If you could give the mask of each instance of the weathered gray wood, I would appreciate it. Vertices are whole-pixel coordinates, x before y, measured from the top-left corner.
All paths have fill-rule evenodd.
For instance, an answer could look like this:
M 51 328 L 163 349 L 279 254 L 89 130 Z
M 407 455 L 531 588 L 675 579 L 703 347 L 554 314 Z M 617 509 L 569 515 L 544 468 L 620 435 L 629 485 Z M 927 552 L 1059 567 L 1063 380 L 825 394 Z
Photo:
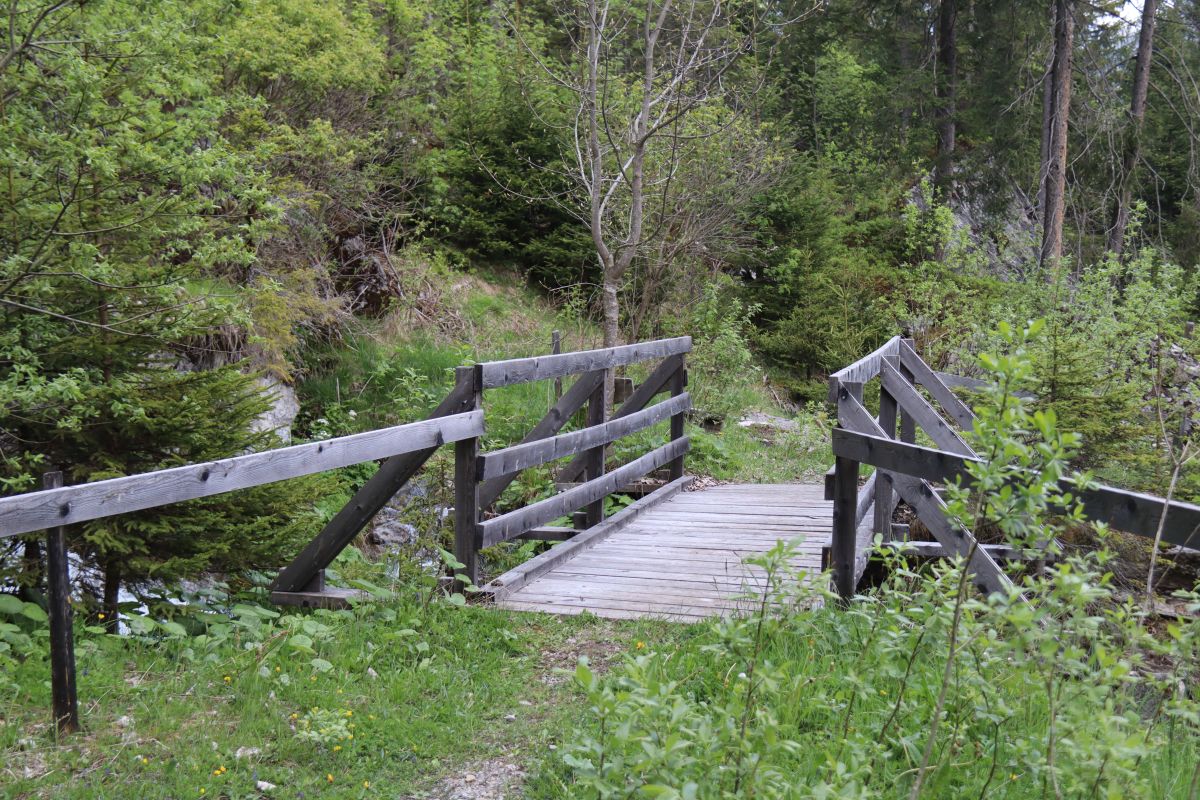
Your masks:
M 284 591 L 280 590 L 272 591 L 270 595 L 270 602 L 276 605 L 291 606 L 304 608 L 343 609 L 350 608 L 355 601 L 367 601 L 371 597 L 366 591 L 336 587 L 328 587 L 321 591 Z
M 883 540 L 888 542 L 892 537 L 891 527 L 893 490 L 889 474 L 877 470 L 874 488 L 874 511 L 873 530 L 882 535 Z M 897 401 L 891 393 L 881 386 L 878 421 L 880 427 L 888 437 L 895 438 L 897 433 L 898 413 Z M 901 341 L 900 346 L 902 351 L 908 346 Z
M 604 426 L 607 418 L 607 410 L 605 388 L 602 384 L 594 390 L 588 401 L 586 423 L 589 428 L 598 428 Z M 586 466 L 585 474 L 587 483 L 603 477 L 605 470 L 605 444 L 600 444 L 586 451 L 584 455 Z M 604 496 L 600 496 L 585 507 L 584 528 L 591 528 L 604 520 Z
M 969 456 L 975 456 L 974 452 L 964 439 L 955 431 L 903 376 L 889 364 L 883 362 L 881 370 L 882 387 L 893 396 L 898 404 L 941 448 Z
M 557 518 L 572 510 L 593 502 L 613 492 L 618 486 L 634 477 L 645 474 L 662 466 L 686 450 L 690 442 L 686 437 L 667 444 L 601 477 L 555 496 L 483 522 L 478 526 L 483 547 L 488 547 Z
M 458 441 L 455 446 L 455 496 L 454 519 L 455 528 L 454 549 L 455 558 L 464 565 L 462 569 L 473 585 L 479 581 L 478 551 L 482 546 L 477 537 L 477 525 L 480 513 L 480 488 L 476 478 L 480 440 L 478 436 Z M 481 410 L 483 394 L 482 381 L 482 365 L 471 367 L 460 367 L 456 369 L 456 384 L 465 387 L 472 397 L 471 408 Z
M 944 558 L 949 556 L 947 550 L 939 542 L 909 541 L 883 542 L 883 546 L 895 549 L 918 557 L 931 558 Z M 997 544 L 982 544 L 981 547 L 990 554 L 993 559 L 1009 561 L 1025 561 L 1048 560 L 1047 554 L 1041 551 L 1035 551 L 1025 552 L 1020 548 L 1009 545 Z
M 62 735 L 80 730 L 80 723 L 76 685 L 76 668 L 73 645 L 73 614 L 70 602 L 71 591 L 65 526 L 55 526 L 47 531 L 47 596 L 50 640 L 49 645 L 51 668 L 52 710 L 57 731 Z M 43 475 L 43 487 L 49 491 L 63 487 L 63 474 L 59 471 L 51 471 Z
M 913 380 L 926 388 L 933 397 L 959 426 L 965 430 L 972 430 L 975 418 L 975 414 L 938 376 L 916 353 L 908 343 L 900 342 L 900 360 L 913 376 Z
M 686 393 L 620 419 L 614 419 L 598 426 L 512 446 L 479 456 L 479 479 L 487 480 L 582 452 L 611 442 L 664 421 L 673 415 L 690 408 L 690 395 Z
M 904 442 L 915 443 L 916 439 L 916 425 L 912 415 L 901 409 L 900 420 L 900 440 Z M 911 371 L 901 362 L 899 370 L 902 376 L 910 385 L 914 383 L 914 377 Z M 901 341 L 907 344 L 915 351 L 915 343 L 913 339 L 906 338 Z
M 877 376 L 884 356 L 893 356 L 898 355 L 898 347 L 901 339 L 898 335 L 890 339 L 876 350 L 844 368 L 835 372 L 829 376 L 829 400 L 830 404 L 836 404 L 839 388 L 848 383 L 864 384 Z
M 932 490 L 928 483 L 907 475 L 895 474 L 894 479 L 895 488 L 946 551 L 952 555 L 967 559 L 967 566 L 977 588 L 984 593 L 1001 592 L 1007 593 L 1012 587 L 1012 582 L 986 550 L 976 544 L 971 533 L 952 523 L 948 515 L 946 505 Z
M 684 363 L 684 356 L 679 354 L 667 358 L 635 389 L 633 393 L 611 416 L 612 420 L 620 419 L 643 409 L 651 399 L 668 388 L 669 382 L 675 373 Z M 578 456 L 558 471 L 558 479 L 563 482 L 575 481 L 581 476 L 584 470 L 583 456 Z
M 572 538 L 580 532 L 574 528 L 555 526 L 541 526 L 525 532 L 514 538 L 529 541 L 536 541 L 557 542 L 566 541 Z
M 375 473 L 334 516 L 292 562 L 283 568 L 272 584 L 272 590 L 283 592 L 299 592 L 320 591 L 323 587 L 313 582 L 323 576 L 323 571 L 367 524 L 435 453 L 440 444 L 385 459 Z M 469 412 L 483 414 L 471 407 L 473 396 L 467 387 L 456 385 L 427 418 L 433 420 Z
M 835 477 L 833 491 L 833 531 L 831 553 L 831 561 L 835 590 L 845 602 L 855 594 L 856 588 L 855 572 L 857 512 L 858 462 L 838 456 L 835 461 Z
M 951 552 L 968 558 L 968 568 L 974 576 L 976 584 L 988 592 L 1009 590 L 1012 584 L 1007 576 L 985 551 L 973 546 L 975 538 L 968 532 L 950 522 L 944 503 L 928 482 L 893 470 L 893 486 L 939 542 Z M 843 391 L 838 398 L 839 422 L 847 428 L 867 433 L 886 442 L 891 442 L 863 406 Z
M 629 523 L 674 497 L 688 485 L 693 479 L 686 477 L 669 483 L 618 512 L 604 522 L 541 554 L 494 579 L 481 590 L 485 596 L 497 601 L 502 600 L 529 582 L 571 559 L 595 547 Z
M 545 439 L 555 435 L 562 429 L 576 412 L 583 407 L 598 386 L 602 387 L 604 382 L 604 371 L 595 371 L 580 375 L 570 388 L 522 440 L 519 444 L 524 444 Z M 517 472 L 489 479 L 480 484 L 479 501 L 481 510 L 490 507 L 503 492 L 517 477 Z
M 338 438 L 108 480 L 0 498 L 0 537 L 93 520 L 269 483 L 431 447 L 476 435 L 483 430 L 482 413 L 456 415 Z
M 895 442 L 879 437 L 835 428 L 832 437 L 834 452 L 859 461 L 895 471 L 902 471 L 930 482 L 970 481 L 968 465 L 983 461 L 936 449 Z M 1084 515 L 1091 521 L 1104 523 L 1115 529 L 1148 538 L 1154 538 L 1165 501 L 1162 497 L 1101 485 L 1079 491 L 1071 481 L 1063 481 L 1060 488 L 1079 498 L 1083 506 Z M 1162 537 L 1165 543 L 1192 549 L 1200 549 L 1200 506 L 1172 500 Z
M 562 352 L 561 345 L 561 333 L 557 330 L 552 331 L 551 353 L 556 356 Z M 563 382 L 561 376 L 554 379 L 554 394 L 556 403 L 562 397 L 563 391 Z
M 686 368 L 686 361 L 681 361 L 680 365 L 670 382 L 672 398 L 686 396 L 686 389 L 688 382 L 688 376 Z M 681 409 L 671 418 L 669 436 L 669 440 L 678 440 L 683 438 L 685 430 L 685 413 L 687 409 Z M 669 480 L 675 480 L 684 476 L 684 457 L 682 454 L 669 464 Z
M 993 384 L 987 380 L 940 371 L 935 371 L 935 375 L 947 386 L 953 388 L 957 387 L 976 392 L 983 391 Z M 1022 390 L 1011 391 L 1012 396 L 1028 399 L 1036 399 L 1037 395 L 1031 392 Z
M 647 360 L 689 352 L 693 343 L 690 336 L 644 342 L 610 348 L 482 363 L 483 388 L 488 389 L 591 371 L 602 370 Z
M 856 502 L 855 523 L 857 525 L 862 522 L 873 509 L 875 494 L 875 488 L 878 478 L 878 471 L 871 474 L 858 492 L 858 497 Z

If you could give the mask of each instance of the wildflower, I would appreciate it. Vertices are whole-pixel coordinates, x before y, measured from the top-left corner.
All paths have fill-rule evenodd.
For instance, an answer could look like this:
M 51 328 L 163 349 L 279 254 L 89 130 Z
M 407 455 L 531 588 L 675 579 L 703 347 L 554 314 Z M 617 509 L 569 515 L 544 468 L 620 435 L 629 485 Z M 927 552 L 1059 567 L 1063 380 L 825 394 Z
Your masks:
M 98 613 L 97 617 L 99 620 L 103 620 L 107 617 L 106 616 L 103 612 L 99 612 L 101 613 Z
M 340 695 L 341 694 L 343 694 L 343 690 L 339 688 L 339 689 L 336 690 L 336 693 Z
M 635 645 L 635 648 L 639 650 L 645 648 L 645 642 L 638 640 Z
M 222 774 L 221 773 L 220 769 L 214 769 L 211 773 L 215 776 L 219 776 Z
M 289 715 L 289 719 L 294 720 L 298 719 L 298 715 L 297 713 L 293 713 Z
M 281 671 L 281 667 L 280 666 L 276 666 L 275 668 L 275 672 L 277 672 L 277 673 Z
M 346 710 L 344 715 L 348 718 L 352 716 L 354 711 L 350 710 Z
M 364 780 L 363 783 L 363 787 L 368 789 L 370 788 L 370 784 L 369 780 Z
M 230 675 L 226 675 L 223 677 L 223 681 L 227 684 L 231 683 L 232 679 Z
M 373 714 L 369 714 L 368 717 L 369 720 L 375 720 L 376 718 L 377 717 Z
M 206 790 L 204 787 L 200 787 L 199 792 L 200 796 L 206 794 Z
M 309 680 L 314 682 L 317 680 L 317 676 L 316 675 L 312 675 Z
M 1010 780 L 1012 781 L 1016 781 L 1018 777 L 1016 773 L 1012 773 L 1010 776 Z
M 342 750 L 342 746 L 340 745 L 336 745 L 332 748 L 334 752 L 338 752 Z
M 146 757 L 142 757 L 141 762 L 144 765 L 148 765 L 150 760 Z
M 334 780 L 332 774 L 327 774 L 326 778 L 328 783 L 332 783 Z

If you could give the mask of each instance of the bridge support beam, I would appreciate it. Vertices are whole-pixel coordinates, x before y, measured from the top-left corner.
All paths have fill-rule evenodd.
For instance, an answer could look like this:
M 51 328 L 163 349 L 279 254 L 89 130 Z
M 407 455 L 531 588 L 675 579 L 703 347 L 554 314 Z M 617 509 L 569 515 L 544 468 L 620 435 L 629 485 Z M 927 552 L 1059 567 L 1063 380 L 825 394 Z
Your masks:
M 855 568 L 857 527 L 857 501 L 859 462 L 838 456 L 835 461 L 833 483 L 833 523 L 831 549 L 834 587 L 843 602 L 847 601 L 855 594 L 857 581 Z

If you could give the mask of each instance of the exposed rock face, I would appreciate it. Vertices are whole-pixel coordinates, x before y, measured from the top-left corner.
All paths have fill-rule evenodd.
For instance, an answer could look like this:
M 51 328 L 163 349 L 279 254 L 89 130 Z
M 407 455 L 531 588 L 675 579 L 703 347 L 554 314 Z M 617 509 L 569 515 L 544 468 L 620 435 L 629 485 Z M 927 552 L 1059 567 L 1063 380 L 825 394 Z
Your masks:
M 270 375 L 257 380 L 264 393 L 271 400 L 272 406 L 254 422 L 252 427 L 256 431 L 272 430 L 278 435 L 281 441 L 287 442 L 291 440 L 291 427 L 300 410 L 299 402 L 295 390 Z

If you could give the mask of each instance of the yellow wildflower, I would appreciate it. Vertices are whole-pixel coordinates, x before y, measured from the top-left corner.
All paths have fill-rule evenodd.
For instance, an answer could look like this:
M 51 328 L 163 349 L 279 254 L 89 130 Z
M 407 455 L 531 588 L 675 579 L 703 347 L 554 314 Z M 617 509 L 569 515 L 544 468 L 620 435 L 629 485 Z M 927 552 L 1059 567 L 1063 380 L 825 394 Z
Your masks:
M 326 778 L 328 783 L 332 783 L 334 780 L 332 774 L 327 774 Z

